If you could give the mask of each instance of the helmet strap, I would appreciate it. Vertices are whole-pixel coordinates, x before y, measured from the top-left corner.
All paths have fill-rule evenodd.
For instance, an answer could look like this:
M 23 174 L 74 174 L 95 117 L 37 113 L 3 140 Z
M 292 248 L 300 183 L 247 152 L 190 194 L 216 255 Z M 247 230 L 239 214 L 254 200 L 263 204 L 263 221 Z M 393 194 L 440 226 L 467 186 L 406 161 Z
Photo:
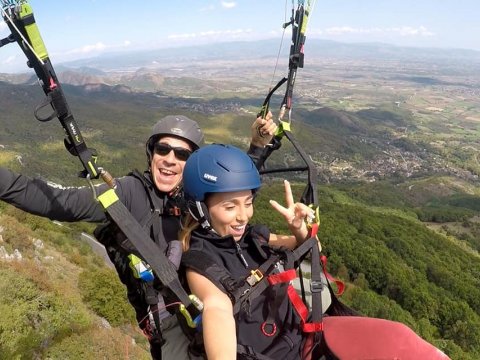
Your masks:
M 208 231 L 212 231 L 215 232 L 212 228 L 209 221 L 209 217 L 208 210 L 206 206 L 203 202 L 198 201 L 192 202 L 194 201 L 189 201 L 188 207 L 190 213 L 195 220 L 199 223 L 202 228 Z
M 170 198 L 174 198 L 178 196 L 181 191 L 182 187 L 182 179 L 180 179 L 180 180 L 176 186 L 168 193 L 168 195 Z

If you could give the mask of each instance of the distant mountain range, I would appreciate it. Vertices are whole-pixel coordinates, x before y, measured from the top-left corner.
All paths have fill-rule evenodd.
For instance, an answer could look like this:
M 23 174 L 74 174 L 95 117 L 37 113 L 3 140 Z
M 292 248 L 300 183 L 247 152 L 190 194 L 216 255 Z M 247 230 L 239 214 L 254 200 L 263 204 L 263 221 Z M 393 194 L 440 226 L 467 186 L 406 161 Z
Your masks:
M 138 51 L 129 51 L 108 53 L 94 57 L 58 64 L 54 64 L 58 72 L 74 69 L 88 75 L 102 75 L 102 72 L 121 71 L 133 71 L 143 68 L 155 69 L 173 65 L 182 66 L 182 64 L 209 61 L 259 60 L 276 57 L 279 49 L 279 41 L 273 39 L 250 42 L 245 41 L 221 43 L 184 47 L 175 47 Z M 367 59 L 398 61 L 414 61 L 461 62 L 469 63 L 480 67 L 480 51 L 461 49 L 425 48 L 403 47 L 382 43 L 344 43 L 332 41 L 315 39 L 307 39 L 305 46 L 306 59 L 313 62 L 317 59 Z M 281 56 L 286 56 L 289 51 L 289 43 L 285 40 Z
M 346 44 L 308 39 L 306 51 L 306 65 L 297 81 L 292 133 L 316 165 L 319 175 L 319 196 L 321 216 L 320 239 L 329 258 L 330 271 L 348 283 L 345 301 L 362 314 L 402 321 L 455 359 L 480 359 L 480 204 L 478 141 L 480 117 L 477 111 L 480 67 L 480 51 L 405 48 L 383 44 Z M 253 119 L 263 101 L 279 44 L 273 40 L 110 54 L 54 66 L 87 144 L 98 150 L 98 163 L 117 177 L 135 168 L 145 169 L 145 142 L 154 121 L 168 114 L 184 114 L 198 121 L 210 142 L 226 142 L 247 148 Z M 0 202 L 0 229 L 6 251 L 21 249 L 25 262 L 5 262 L 0 273 L 0 303 L 4 308 L 0 323 L 0 359 L 38 352 L 63 355 L 85 348 L 97 357 L 121 358 L 112 351 L 121 349 L 126 338 L 122 333 L 105 335 L 97 327 L 77 324 L 96 324 L 89 313 L 109 319 L 102 308 L 89 309 L 85 289 L 76 289 L 79 276 L 97 285 L 95 295 L 103 296 L 103 289 L 115 285 L 86 250 L 76 249 L 73 231 L 23 214 Z M 21 74 L 0 74 L 0 164 L 26 175 L 43 177 L 62 185 L 85 185 L 84 179 L 78 179 L 79 162 L 67 153 L 62 143 L 63 132 L 57 120 L 40 124 L 33 119 L 33 109 L 44 100 L 32 70 Z M 269 176 L 256 203 L 257 220 L 282 233 L 286 230 L 272 214 L 268 199 L 281 199 L 281 183 Z M 299 162 L 291 145 L 285 139 L 281 149 L 270 157 L 267 168 L 294 167 Z M 296 194 L 304 188 L 305 174 L 290 175 Z M 45 240 L 47 250 L 33 251 L 30 238 Z M 142 360 L 140 345 L 132 357 Z M 53 253 L 55 261 L 38 259 Z M 58 263 L 66 269 L 59 278 Z M 32 295 L 49 303 L 31 301 Z M 281 58 L 287 60 L 288 43 Z M 120 314 L 122 306 L 111 307 Z M 116 318 L 128 319 L 123 313 Z

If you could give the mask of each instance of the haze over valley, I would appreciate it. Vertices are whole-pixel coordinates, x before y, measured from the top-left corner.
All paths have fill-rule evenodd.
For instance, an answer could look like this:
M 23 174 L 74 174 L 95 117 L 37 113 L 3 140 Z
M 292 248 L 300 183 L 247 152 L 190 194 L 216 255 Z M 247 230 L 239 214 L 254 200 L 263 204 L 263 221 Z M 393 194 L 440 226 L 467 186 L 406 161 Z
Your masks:
M 480 355 L 480 53 L 472 50 L 407 48 L 378 43 L 350 44 L 307 39 L 305 47 L 305 67 L 298 70 L 291 114 L 292 133 L 312 159 L 319 173 L 320 237 L 333 274 L 348 282 L 344 301 L 366 315 L 389 318 L 404 322 L 455 359 L 477 359 Z M 182 114 L 197 120 L 204 130 L 208 141 L 232 143 L 246 149 L 250 138 L 250 127 L 269 89 L 287 73 L 288 57 L 284 50 L 277 61 L 278 43 L 270 41 L 228 43 L 133 53 L 113 53 L 89 59 L 54 65 L 70 106 L 88 146 L 97 149 L 99 164 L 116 176 L 122 176 L 134 168 L 146 168 L 145 141 L 155 120 L 169 114 Z M 1 202 L 0 209 L 0 246 L 9 257 L 17 248 L 32 265 L 20 267 L 0 258 L 0 294 L 0 303 L 10 304 L 1 295 L 17 291 L 1 280 L 12 278 L 20 271 L 22 282 L 31 283 L 40 267 L 42 283 L 35 290 L 54 299 L 66 293 L 78 309 L 68 329 L 48 318 L 62 329 L 48 336 L 38 331 L 39 345 L 32 352 L 57 355 L 87 342 L 92 351 L 101 351 L 107 338 L 120 350 L 126 335 L 139 356 L 145 356 L 145 340 L 131 328 L 116 322 L 122 316 L 130 321 L 132 315 L 119 302 L 118 311 L 98 307 L 95 296 L 88 292 L 88 284 L 110 276 L 103 263 L 76 239 L 81 231 L 92 231 L 86 224 L 61 227 L 20 212 Z M 35 121 L 33 111 L 45 98 L 34 75 L 25 65 L 25 74 L 0 74 L 0 165 L 30 176 L 38 176 L 65 186 L 86 184 L 76 176 L 81 164 L 64 150 L 62 128 L 56 119 L 46 123 Z M 296 195 L 300 194 L 306 182 L 305 173 L 266 175 L 256 205 L 258 209 L 254 219 L 280 232 L 288 231 L 272 213 L 267 201 L 271 197 L 283 202 L 280 179 L 290 177 Z M 281 147 L 268 161 L 267 168 L 298 166 L 301 160 L 285 138 Z M 47 258 L 60 259 L 68 274 L 64 282 L 51 275 L 56 265 Z M 281 87 L 272 98 L 270 108 L 276 117 L 285 90 Z M 31 238 L 42 238 L 46 248 L 31 249 Z M 113 325 L 113 331 L 102 325 L 104 320 Z M 82 278 L 82 286 L 77 289 L 76 278 Z M 101 286 L 107 288 L 115 281 L 111 279 Z M 119 284 L 116 297 L 123 291 Z M 42 314 L 41 307 L 31 310 Z

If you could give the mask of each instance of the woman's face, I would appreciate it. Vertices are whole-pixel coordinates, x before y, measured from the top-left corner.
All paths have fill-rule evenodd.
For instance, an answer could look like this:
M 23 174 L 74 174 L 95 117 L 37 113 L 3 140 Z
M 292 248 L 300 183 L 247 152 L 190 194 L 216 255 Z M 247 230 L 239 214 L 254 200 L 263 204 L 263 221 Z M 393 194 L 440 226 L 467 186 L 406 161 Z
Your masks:
M 155 185 L 160 191 L 168 193 L 172 191 L 181 181 L 186 160 L 183 156 L 179 156 L 175 153 L 178 152 L 182 155 L 186 154 L 182 150 L 186 150 L 191 153 L 192 149 L 188 142 L 175 137 L 166 136 L 159 139 L 153 150 L 153 154 L 151 162 L 151 172 Z M 167 147 L 176 148 L 172 150 Z
M 212 193 L 207 197 L 206 202 L 209 211 L 211 226 L 220 236 L 232 235 L 236 241 L 240 240 L 246 228 L 246 226 L 253 214 L 253 196 L 251 190 L 244 190 L 244 191 L 221 193 Z

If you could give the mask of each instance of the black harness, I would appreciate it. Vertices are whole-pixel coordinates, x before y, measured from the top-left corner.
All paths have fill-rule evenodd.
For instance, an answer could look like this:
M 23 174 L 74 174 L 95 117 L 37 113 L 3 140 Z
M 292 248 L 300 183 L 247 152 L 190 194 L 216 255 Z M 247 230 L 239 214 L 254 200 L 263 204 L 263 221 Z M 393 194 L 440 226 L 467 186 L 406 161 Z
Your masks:
M 192 249 L 183 254 L 182 264 L 206 277 L 226 293 L 232 301 L 234 314 L 236 319 L 249 312 L 249 306 L 259 295 L 266 294 L 268 310 L 262 324 L 262 333 L 266 336 L 274 336 L 283 324 L 276 324 L 275 319 L 279 306 L 287 296 L 298 314 L 298 307 L 304 306 L 306 295 L 302 286 L 302 299 L 294 299 L 293 290 L 289 284 L 292 279 L 297 276 L 296 272 L 305 258 L 310 257 L 312 266 L 311 273 L 311 282 L 312 304 L 311 311 L 306 314 L 299 314 L 303 331 L 310 333 L 315 337 L 315 342 L 319 343 L 322 328 L 321 324 L 324 311 L 322 303 L 321 292 L 326 285 L 322 282 L 321 275 L 322 270 L 317 238 L 311 238 L 293 251 L 285 248 L 277 248 L 269 247 L 267 242 L 260 237 L 253 237 L 252 239 L 257 249 L 264 254 L 265 261 L 247 277 L 241 280 L 235 279 L 229 271 L 215 261 L 211 256 L 199 250 Z M 238 344 L 237 348 L 238 358 L 266 360 L 271 358 L 256 352 L 250 345 Z M 201 336 L 193 334 L 195 354 L 201 353 L 199 349 L 203 344 Z M 270 254 L 267 258 L 264 250 L 267 246 Z M 300 271 L 301 283 L 304 283 Z M 295 304 L 301 301 L 302 305 Z
M 114 264 L 121 280 L 127 287 L 129 292 L 129 300 L 137 311 L 137 320 L 140 326 L 151 342 L 163 343 L 160 327 L 162 320 L 173 315 L 166 309 L 166 304 L 175 300 L 172 293 L 158 281 L 146 281 L 134 277 L 130 268 L 128 254 L 140 255 L 137 249 L 118 227 L 115 222 L 109 222 L 96 228 L 94 232 L 95 237 L 106 247 L 108 255 Z M 146 233 L 150 233 L 151 241 L 159 251 L 165 254 L 171 264 L 177 271 L 180 264 L 182 253 L 182 248 L 179 240 L 168 241 L 165 239 L 176 239 L 179 226 L 181 212 L 174 200 L 167 197 L 157 195 L 151 183 L 139 171 L 135 170 L 128 174 L 141 182 L 150 205 L 150 215 L 142 220 L 140 224 Z M 147 305 L 149 309 L 142 309 L 141 303 Z

